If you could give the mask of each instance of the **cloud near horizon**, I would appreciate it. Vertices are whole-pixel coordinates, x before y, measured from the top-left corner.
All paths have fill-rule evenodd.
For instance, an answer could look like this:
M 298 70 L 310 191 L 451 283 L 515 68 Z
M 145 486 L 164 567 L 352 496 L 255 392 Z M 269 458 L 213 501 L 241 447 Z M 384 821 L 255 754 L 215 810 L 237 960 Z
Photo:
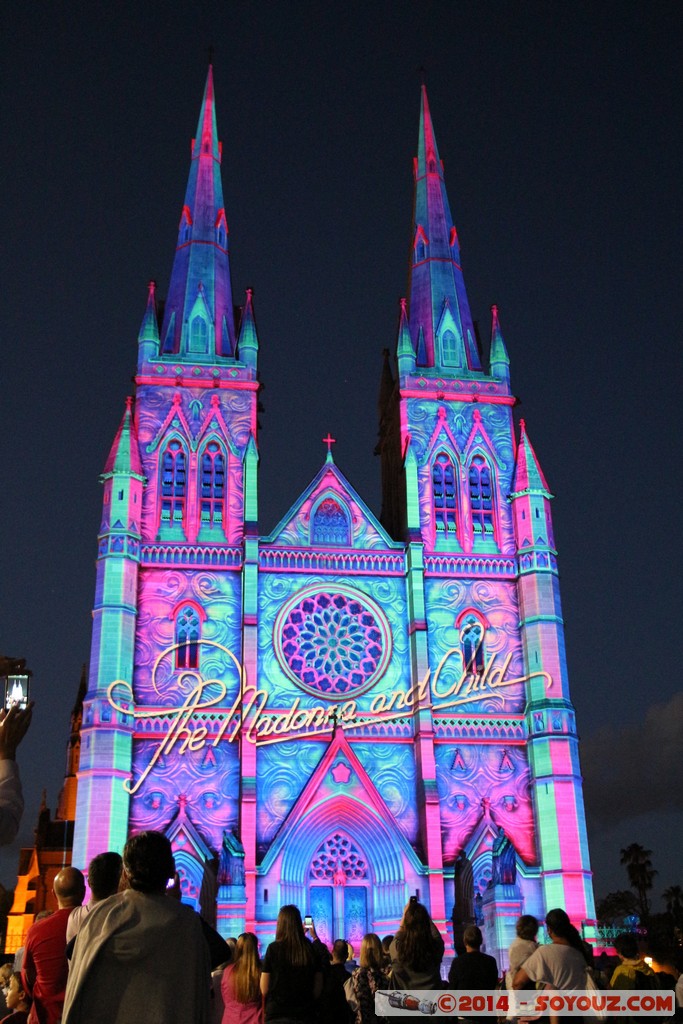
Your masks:
M 683 809 L 683 692 L 679 692 L 667 701 L 652 705 L 640 724 L 617 727 L 607 725 L 581 742 L 580 752 L 587 817 L 595 825 L 607 826 L 644 813 L 659 811 L 669 812 Z

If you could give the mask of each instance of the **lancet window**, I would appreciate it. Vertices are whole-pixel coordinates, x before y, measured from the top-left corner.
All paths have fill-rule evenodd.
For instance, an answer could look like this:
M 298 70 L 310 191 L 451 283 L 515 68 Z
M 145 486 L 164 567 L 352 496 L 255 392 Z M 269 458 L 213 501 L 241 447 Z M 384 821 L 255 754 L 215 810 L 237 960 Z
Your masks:
M 190 351 L 196 353 L 206 353 L 208 350 L 208 325 L 206 319 L 200 315 L 196 315 L 191 321 L 190 344 Z
M 330 496 L 322 500 L 315 510 L 312 527 L 312 543 L 317 544 L 326 544 L 346 546 L 350 545 L 350 533 L 348 517 L 339 502 Z
M 224 518 L 226 471 L 224 451 L 216 441 L 210 441 L 201 455 L 200 506 L 200 521 L 202 526 L 222 525 Z
M 443 365 L 450 366 L 457 365 L 458 361 L 457 342 L 455 335 L 453 331 L 447 330 L 443 333 L 441 340 L 442 361 Z
M 199 645 L 201 633 L 201 624 L 199 614 L 191 604 L 181 608 L 176 618 L 175 642 L 176 646 L 176 668 L 183 669 L 197 669 L 199 661 Z
M 469 470 L 469 487 L 474 539 L 494 539 L 494 518 L 491 469 L 485 459 L 479 455 L 475 455 L 471 462 Z
M 187 477 L 187 459 L 185 451 L 180 441 L 175 439 L 170 441 L 162 455 L 161 476 L 161 521 L 162 525 L 182 524 L 185 512 Z
M 457 478 L 454 464 L 447 452 L 439 452 L 434 461 L 432 473 L 433 499 L 433 508 L 437 539 L 454 539 L 457 534 Z

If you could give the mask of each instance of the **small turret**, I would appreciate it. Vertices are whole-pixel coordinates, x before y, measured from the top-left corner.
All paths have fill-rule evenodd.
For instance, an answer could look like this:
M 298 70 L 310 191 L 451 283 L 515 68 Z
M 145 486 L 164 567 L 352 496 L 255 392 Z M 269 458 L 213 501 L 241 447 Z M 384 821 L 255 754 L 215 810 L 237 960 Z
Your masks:
M 238 356 L 241 361 L 255 371 L 257 366 L 258 352 L 259 345 L 253 310 L 253 292 L 252 288 L 247 288 L 245 303 L 242 312 L 238 344 Z
M 415 372 L 415 353 L 411 338 L 407 312 L 407 300 L 403 297 L 400 301 L 400 314 L 398 331 L 397 352 L 397 359 L 399 375 L 401 377 Z
M 510 384 L 509 358 L 499 321 L 497 305 L 493 304 L 491 308 L 492 319 L 490 357 L 490 372 L 493 378 Z
M 153 359 L 158 358 L 160 341 L 156 302 L 156 282 L 152 280 L 148 285 L 148 297 L 145 311 L 138 336 L 138 370 L 142 369 L 143 365 Z

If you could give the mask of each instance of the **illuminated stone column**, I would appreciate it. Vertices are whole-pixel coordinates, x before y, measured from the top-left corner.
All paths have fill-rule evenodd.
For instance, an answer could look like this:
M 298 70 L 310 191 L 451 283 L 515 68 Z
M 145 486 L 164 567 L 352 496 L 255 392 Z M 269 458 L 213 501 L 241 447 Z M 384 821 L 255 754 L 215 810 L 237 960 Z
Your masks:
M 574 709 L 569 699 L 563 625 L 550 505 L 551 495 L 522 421 L 512 499 L 519 560 L 519 582 L 520 626 L 527 672 L 532 676 L 527 685 L 527 709 L 528 746 L 535 808 L 538 850 L 546 911 L 554 907 L 564 907 L 576 926 L 594 922 L 595 914 Z
M 131 772 L 133 719 L 124 709 L 131 705 L 135 641 L 137 589 L 140 548 L 140 521 L 144 480 L 132 412 L 132 402 L 130 398 L 102 476 L 104 484 L 103 517 L 99 538 L 96 595 L 93 613 L 93 634 L 88 691 L 84 702 L 73 855 L 73 864 L 84 870 L 94 855 L 107 850 L 121 851 L 127 837 L 129 805 L 129 796 L 124 784 L 129 781 Z M 118 679 L 125 685 L 116 689 L 116 708 L 109 700 L 110 686 Z

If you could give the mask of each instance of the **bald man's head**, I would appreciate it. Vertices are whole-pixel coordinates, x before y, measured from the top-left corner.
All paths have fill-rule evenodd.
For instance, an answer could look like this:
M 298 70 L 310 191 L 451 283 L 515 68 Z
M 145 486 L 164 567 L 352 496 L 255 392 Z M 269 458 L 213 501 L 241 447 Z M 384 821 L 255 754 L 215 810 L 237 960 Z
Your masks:
M 85 878 L 81 871 L 73 867 L 65 867 L 56 875 L 53 885 L 53 890 L 58 902 L 59 909 L 73 908 L 81 905 L 85 896 Z

